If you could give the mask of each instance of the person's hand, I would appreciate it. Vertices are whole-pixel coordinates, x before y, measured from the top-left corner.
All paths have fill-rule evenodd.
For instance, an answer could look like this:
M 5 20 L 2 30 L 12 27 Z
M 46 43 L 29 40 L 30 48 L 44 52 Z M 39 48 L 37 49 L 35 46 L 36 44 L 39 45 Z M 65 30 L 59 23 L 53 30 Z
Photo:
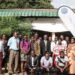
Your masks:
M 49 73 L 49 68 L 47 68 L 46 69 Z
M 63 69 L 60 69 L 61 72 L 63 72 Z
M 3 60 L 5 57 L 5 52 L 3 52 Z
M 33 71 L 35 70 L 31 69 L 31 73 L 35 72 Z
M 37 67 L 32 68 L 35 70 L 36 68 Z
M 64 68 L 61 70 L 64 71 Z

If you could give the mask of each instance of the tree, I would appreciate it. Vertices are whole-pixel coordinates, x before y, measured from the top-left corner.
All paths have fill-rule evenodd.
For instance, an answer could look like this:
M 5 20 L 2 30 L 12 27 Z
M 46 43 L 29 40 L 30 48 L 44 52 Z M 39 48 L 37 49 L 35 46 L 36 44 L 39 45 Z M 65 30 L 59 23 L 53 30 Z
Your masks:
M 38 9 L 44 8 L 48 9 L 49 8 L 53 8 L 51 4 L 50 5 L 51 1 L 52 0 L 1 0 L 0 3 L 0 8 L 33 8 L 37 9 L 40 8 Z
M 26 34 L 30 36 L 32 27 L 31 24 L 32 23 L 28 20 L 23 20 L 23 21 L 17 17 L 18 18 L 14 17 L 0 17 L 0 35 L 4 34 L 8 35 L 12 35 L 10 34 L 14 31 L 18 31 L 19 33 Z
M 29 19 L 25 19 L 27 20 L 20 21 L 18 28 L 18 31 L 24 35 L 25 35 L 25 34 L 29 36 L 33 33 L 31 32 L 32 28 L 31 21 Z

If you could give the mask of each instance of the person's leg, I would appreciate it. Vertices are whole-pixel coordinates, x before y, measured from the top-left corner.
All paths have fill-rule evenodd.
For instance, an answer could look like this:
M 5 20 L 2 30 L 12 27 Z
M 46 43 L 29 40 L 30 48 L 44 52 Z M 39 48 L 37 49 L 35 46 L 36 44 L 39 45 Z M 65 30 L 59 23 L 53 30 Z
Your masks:
M 12 73 L 13 62 L 14 58 L 14 51 L 12 50 L 11 49 L 9 59 L 9 63 L 8 67 L 9 73 Z
M 44 68 L 43 68 L 39 69 L 39 71 L 40 75 L 45 75 L 46 69 Z
M 23 68 L 24 64 L 25 63 L 21 62 L 21 71 L 23 74 Z
M 17 72 L 19 60 L 19 52 L 16 52 L 15 50 L 15 63 L 14 72 Z
M 4 53 L 0 52 L 0 75 L 2 72 L 2 66 L 3 58 L 3 54 Z
M 57 68 L 57 75 L 61 75 L 61 73 L 60 69 Z
M 27 67 L 28 69 L 27 65 L 27 61 L 24 61 L 24 71 L 27 72 Z
M 65 69 L 63 73 L 63 75 L 68 75 L 68 71 Z

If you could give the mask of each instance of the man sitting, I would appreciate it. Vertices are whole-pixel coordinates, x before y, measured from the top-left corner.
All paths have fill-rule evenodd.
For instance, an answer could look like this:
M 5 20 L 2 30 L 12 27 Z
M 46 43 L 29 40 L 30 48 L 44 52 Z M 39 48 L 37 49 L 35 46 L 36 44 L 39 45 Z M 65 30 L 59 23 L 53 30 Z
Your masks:
M 40 63 L 41 61 L 41 68 L 40 72 L 41 70 L 41 75 L 44 75 L 44 72 L 46 72 L 50 73 L 51 72 L 52 64 L 53 63 L 52 59 L 49 55 L 49 53 L 50 52 L 46 51 L 44 56 L 42 57 Z
M 56 68 L 58 69 L 58 73 L 59 75 L 64 74 L 62 75 L 67 75 L 67 71 L 68 63 L 68 57 L 66 56 L 65 55 L 63 51 L 61 51 L 59 56 L 57 56 L 55 60 L 56 64 Z
M 31 51 L 31 54 L 28 58 L 28 67 L 30 71 L 30 72 L 32 75 L 36 75 L 37 73 L 38 64 L 38 60 L 37 56 L 36 56 L 34 51 Z

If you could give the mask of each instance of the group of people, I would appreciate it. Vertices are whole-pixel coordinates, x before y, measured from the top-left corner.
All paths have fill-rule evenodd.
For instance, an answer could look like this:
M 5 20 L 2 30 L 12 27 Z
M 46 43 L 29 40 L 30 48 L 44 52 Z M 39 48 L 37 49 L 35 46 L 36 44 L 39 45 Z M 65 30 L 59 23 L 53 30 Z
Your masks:
M 26 73 L 27 71 L 28 75 L 32 73 L 32 74 L 37 75 L 42 75 L 46 73 L 46 72 L 50 74 L 51 73 L 53 73 L 61 75 L 61 74 L 66 75 L 71 74 L 75 74 L 75 65 L 74 67 L 75 61 L 75 42 L 74 38 L 69 38 L 68 36 L 64 37 L 63 35 L 60 35 L 60 37 L 55 37 L 53 41 L 51 36 L 47 36 L 46 34 L 42 37 L 38 37 L 40 36 L 36 33 L 29 38 L 27 35 L 22 36 L 21 34 L 19 35 L 18 36 L 18 32 L 14 32 L 12 37 L 11 37 L 7 40 L 5 35 L 1 36 L 0 39 L 0 74 L 2 74 L 2 68 L 3 66 L 1 65 L 5 65 L 4 66 L 8 72 L 9 74 L 18 73 L 20 72 L 24 74 L 25 71 Z

